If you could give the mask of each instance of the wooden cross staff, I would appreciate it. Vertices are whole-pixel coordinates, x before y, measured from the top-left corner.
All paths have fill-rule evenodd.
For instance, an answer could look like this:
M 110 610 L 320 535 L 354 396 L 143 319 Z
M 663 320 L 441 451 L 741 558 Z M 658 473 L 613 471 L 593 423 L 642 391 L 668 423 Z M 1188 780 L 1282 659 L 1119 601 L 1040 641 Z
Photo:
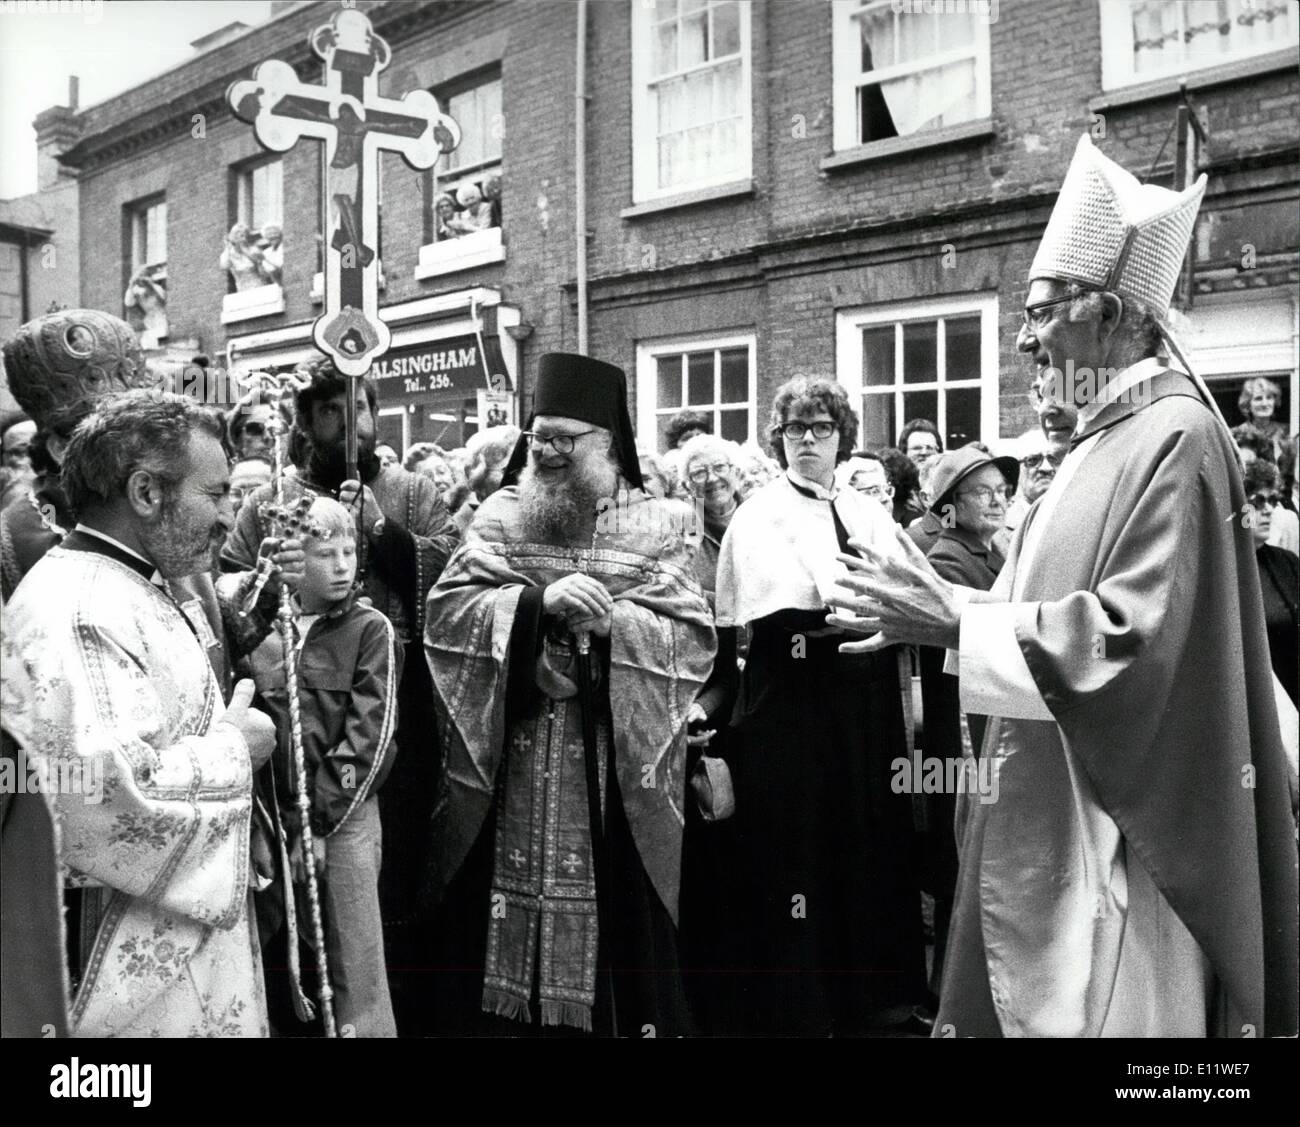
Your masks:
M 412 169 L 425 170 L 460 143 L 460 126 L 441 110 L 435 96 L 424 90 L 409 91 L 400 101 L 378 96 L 378 74 L 390 64 L 391 49 L 374 31 L 366 14 L 351 8 L 338 11 L 309 37 L 312 48 L 324 62 L 324 87 L 301 81 L 291 65 L 279 60 L 266 60 L 255 69 L 253 79 L 233 82 L 226 97 L 236 117 L 253 125 L 258 142 L 271 151 L 286 152 L 305 136 L 325 141 L 327 160 L 322 188 L 330 218 L 325 240 L 324 309 L 313 325 L 313 341 L 352 382 L 362 377 L 391 344 L 391 333 L 378 312 L 378 163 L 380 151 L 398 152 Z M 356 480 L 355 382 L 348 397 L 347 477 Z

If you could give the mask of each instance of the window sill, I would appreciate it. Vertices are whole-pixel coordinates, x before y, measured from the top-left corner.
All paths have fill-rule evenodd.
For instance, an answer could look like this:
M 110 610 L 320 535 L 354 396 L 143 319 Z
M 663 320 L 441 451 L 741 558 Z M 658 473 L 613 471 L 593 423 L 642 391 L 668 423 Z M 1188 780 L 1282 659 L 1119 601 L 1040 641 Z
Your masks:
M 221 324 L 229 324 L 283 313 L 286 307 L 282 287 L 278 284 L 270 284 L 233 294 L 226 294 L 223 298 L 221 320 Z
M 497 227 L 471 233 L 459 237 L 421 246 L 414 276 L 418 281 L 479 266 L 505 261 L 506 255 L 501 228 Z
M 620 219 L 633 219 L 644 215 L 738 197 L 752 195 L 754 191 L 753 179 L 745 179 L 715 186 L 676 194 L 631 205 L 619 211 Z
M 977 140 L 994 137 L 995 130 L 991 117 L 910 135 L 873 142 L 837 152 L 821 160 L 820 167 L 822 171 L 831 171 L 969 140 Z
M 1121 107 L 1169 97 L 1179 93 L 1181 84 L 1185 83 L 1188 90 L 1197 90 L 1278 71 L 1293 70 L 1300 65 L 1300 47 L 1290 47 L 1263 55 L 1222 64 L 1195 71 L 1118 88 L 1090 98 L 1087 104 L 1090 111 Z

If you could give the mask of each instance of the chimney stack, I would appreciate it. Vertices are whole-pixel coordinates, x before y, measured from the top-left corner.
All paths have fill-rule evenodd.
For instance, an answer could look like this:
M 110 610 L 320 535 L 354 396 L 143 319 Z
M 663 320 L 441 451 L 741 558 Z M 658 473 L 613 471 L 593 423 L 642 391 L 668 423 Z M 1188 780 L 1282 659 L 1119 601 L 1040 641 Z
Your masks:
M 75 76 L 69 76 L 68 106 L 54 106 L 39 113 L 32 124 L 36 132 L 38 191 L 50 188 L 60 181 L 75 178 L 75 173 L 58 162 L 57 157 L 72 147 L 79 139 L 80 127 L 76 119 L 79 97 L 79 79 Z

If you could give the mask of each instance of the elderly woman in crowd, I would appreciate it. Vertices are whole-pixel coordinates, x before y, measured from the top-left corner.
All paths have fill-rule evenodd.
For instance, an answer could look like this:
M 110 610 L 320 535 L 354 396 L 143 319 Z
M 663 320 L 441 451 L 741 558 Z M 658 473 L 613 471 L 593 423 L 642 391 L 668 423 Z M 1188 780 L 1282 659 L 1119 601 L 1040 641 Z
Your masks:
M 930 482 L 934 498 L 929 510 L 941 528 L 926 557 L 943 580 L 980 590 L 990 590 L 1005 561 L 994 543 L 1005 526 L 1007 507 L 1019 477 L 1019 462 L 1011 456 L 994 458 L 973 444 L 942 455 L 931 468 Z M 943 671 L 945 650 L 924 646 L 919 648 L 924 725 L 923 758 L 950 761 L 979 753 L 987 718 L 973 714 L 963 717 L 960 707 L 957 678 Z M 926 816 L 921 849 L 925 887 L 935 898 L 935 954 L 931 982 L 936 994 L 943 966 L 947 932 L 956 884 L 958 857 L 954 821 L 957 805 L 956 794 L 941 793 L 925 797 Z
M 892 515 L 894 489 L 882 460 L 878 455 L 867 452 L 858 452 L 837 467 L 835 480 L 839 486 L 852 488 L 882 505 Z
M 1253 533 L 1260 576 L 1271 662 L 1274 673 L 1294 703 L 1297 698 L 1297 635 L 1300 625 L 1297 607 L 1300 600 L 1300 561 L 1295 554 L 1269 543 L 1272 524 L 1280 504 L 1279 475 L 1274 465 L 1258 459 L 1245 469 L 1244 486 L 1253 514 Z
M 735 942 L 735 920 L 742 906 L 738 897 L 737 869 L 744 860 L 737 847 L 734 823 L 731 819 L 732 786 L 727 759 L 727 732 L 739 682 L 737 631 L 735 627 L 718 627 L 718 650 L 711 675 L 687 714 L 691 747 L 688 769 L 694 800 L 688 801 L 682 875 L 681 936 L 685 966 L 698 972 L 685 978 L 696 1017 L 703 1031 L 712 1034 L 740 1033 L 738 995 L 733 977 L 715 973 L 727 960 Z M 682 474 L 695 504 L 697 545 L 694 574 L 713 610 L 716 600 L 716 571 L 722 539 L 742 500 L 739 488 L 738 445 L 703 432 L 688 440 L 681 449 Z
M 890 788 L 894 762 L 907 754 L 897 655 L 892 648 L 877 654 L 840 653 L 843 635 L 827 622 L 827 605 L 845 571 L 837 555 L 854 551 L 850 537 L 889 553 L 899 550 L 890 516 L 852 489 L 835 489 L 834 468 L 853 450 L 859 423 L 843 388 L 832 380 L 798 377 L 779 388 L 771 412 L 770 441 L 784 473 L 748 498 L 735 514 L 721 545 L 717 576 L 717 625 L 751 628 L 750 643 L 731 731 L 737 826 L 744 857 L 736 872 L 751 881 L 747 909 L 732 934 L 748 945 L 747 1029 L 753 1032 L 848 1036 L 919 1020 L 912 1007 L 925 1000 L 924 959 L 917 887 L 911 863 L 911 798 Z
M 458 480 L 458 476 L 442 449 L 433 443 L 424 442 L 415 444 L 409 448 L 403 462 L 404 467 L 409 471 L 421 473 L 434 481 L 440 495 L 446 503 L 454 493 Z M 449 512 L 452 508 L 448 502 Z
M 780 473 L 780 466 L 753 442 L 740 445 L 737 455 L 738 483 L 742 497 L 746 497 L 760 489 Z
M 1238 407 L 1242 416 L 1272 448 L 1272 461 L 1277 461 L 1286 442 L 1287 436 L 1285 425 L 1276 417 L 1282 402 L 1281 389 L 1277 383 L 1265 377 L 1256 377 L 1245 381 L 1238 399 Z
M 647 492 L 660 499 L 671 498 L 677 496 L 677 481 L 675 475 L 662 458 L 653 453 L 642 451 L 637 454 L 644 485 Z

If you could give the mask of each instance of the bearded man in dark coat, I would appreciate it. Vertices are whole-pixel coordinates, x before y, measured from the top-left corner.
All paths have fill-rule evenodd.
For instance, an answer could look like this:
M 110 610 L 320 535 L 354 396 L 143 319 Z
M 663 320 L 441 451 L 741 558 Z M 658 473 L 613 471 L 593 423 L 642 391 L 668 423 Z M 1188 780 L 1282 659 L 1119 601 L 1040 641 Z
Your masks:
M 684 810 L 688 710 L 708 676 L 715 650 L 712 617 L 692 571 L 691 510 L 644 493 L 626 405 L 625 377 L 618 368 L 580 356 L 548 354 L 540 359 L 533 416 L 506 470 L 506 486 L 486 499 L 429 600 L 426 640 L 445 762 L 434 822 L 441 989 L 439 1027 L 444 1032 L 512 1034 L 555 1027 L 607 1035 L 680 1035 L 690 1028 L 678 967 L 676 932 Z

